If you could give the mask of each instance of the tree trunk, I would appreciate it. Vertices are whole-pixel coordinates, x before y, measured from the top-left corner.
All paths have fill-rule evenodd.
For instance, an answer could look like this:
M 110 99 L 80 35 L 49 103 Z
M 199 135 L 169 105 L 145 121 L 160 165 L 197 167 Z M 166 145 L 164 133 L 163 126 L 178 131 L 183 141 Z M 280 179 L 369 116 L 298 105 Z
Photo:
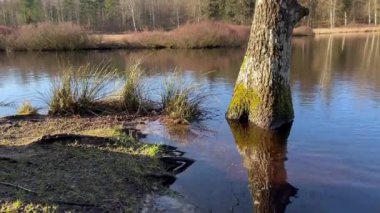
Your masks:
M 345 10 L 344 15 L 344 21 L 346 27 L 347 25 L 347 12 Z
M 332 24 L 333 22 L 333 27 L 335 27 L 336 12 L 336 5 L 337 1 L 335 0 L 334 0 L 333 5 L 333 20 Z
M 200 18 L 202 14 L 201 9 L 201 2 L 202 1 L 198 0 L 198 13 L 197 22 L 200 23 Z
M 369 0 L 368 13 L 368 24 L 371 24 L 371 1 Z
M 377 0 L 375 0 L 375 5 L 374 18 L 374 22 L 376 26 L 377 24 L 377 11 L 378 9 Z
M 176 16 L 177 24 L 177 28 L 180 28 L 180 21 L 179 12 L 179 8 L 177 8 L 176 11 Z
M 154 4 L 153 6 L 153 2 L 151 7 L 152 13 L 152 24 L 153 30 L 155 30 L 156 24 L 155 9 Z
M 314 0 L 309 0 L 309 6 L 308 4 L 309 10 L 308 25 L 308 26 L 312 28 L 313 27 L 313 23 L 314 9 L 314 4 L 315 4 Z
M 133 7 L 131 8 L 132 20 L 135 33 L 136 31 L 137 33 L 137 29 L 135 17 L 134 8 Z
M 233 97 L 226 115 L 228 119 L 239 120 L 248 120 L 263 128 L 270 128 L 274 129 L 292 121 L 294 117 L 289 80 L 291 52 L 291 44 L 292 32 L 295 25 L 299 20 L 308 14 L 308 10 L 298 4 L 296 0 L 258 0 L 256 5 L 248 48 L 236 83 Z

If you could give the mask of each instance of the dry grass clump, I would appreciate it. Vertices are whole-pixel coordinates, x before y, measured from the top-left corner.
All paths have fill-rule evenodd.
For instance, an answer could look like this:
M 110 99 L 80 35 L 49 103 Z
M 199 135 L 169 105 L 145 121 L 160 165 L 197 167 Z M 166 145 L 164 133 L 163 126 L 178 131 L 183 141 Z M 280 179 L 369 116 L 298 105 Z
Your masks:
M 87 115 L 134 114 L 146 115 L 151 112 L 158 113 L 165 115 L 177 123 L 187 123 L 205 118 L 208 113 L 204 106 L 204 101 L 211 95 L 203 88 L 198 84 L 184 81 L 178 73 L 168 76 L 162 83 L 162 90 L 156 90 L 156 94 L 160 95 L 161 99 L 159 103 L 150 96 L 148 97 L 145 87 L 143 89 L 142 79 L 143 71 L 139 62 L 131 64 L 124 73 L 124 80 L 121 86 L 115 86 L 120 80 L 120 73 L 115 69 L 111 68 L 109 64 L 101 63 L 100 65 L 92 66 L 88 65 L 77 68 L 69 67 L 64 70 L 63 74 L 56 79 L 52 84 L 52 94 L 48 102 L 50 115 Z
M 49 106 L 49 114 L 58 114 L 62 115 L 73 114 L 96 114 L 105 110 L 106 101 L 105 100 L 113 91 L 112 85 L 114 84 L 117 74 L 115 69 L 111 68 L 108 63 L 101 62 L 103 63 L 93 66 L 89 64 L 79 67 L 75 69 L 71 66 L 64 69 L 61 76 L 58 77 L 52 84 L 52 96 L 48 104 Z
M 245 45 L 249 39 L 250 28 L 246 26 L 241 26 L 229 24 L 221 22 L 203 21 L 205 22 L 187 24 L 179 28 L 169 32 L 160 31 L 142 32 L 134 33 L 129 35 L 124 39 L 128 46 L 139 48 L 189 48 L 187 49 L 204 48 L 229 47 L 237 47 Z
M 42 23 L 34 24 L 22 26 L 16 30 L 11 33 L 2 35 L 0 44 L 0 48 L 4 50 L 70 50 L 88 48 L 92 43 L 86 31 L 80 26 L 70 22 L 56 24 L 48 22 L 44 22 Z
M 143 88 L 142 89 L 141 79 L 143 72 L 140 62 L 137 62 L 130 65 L 129 66 L 126 71 L 126 76 L 125 83 L 122 89 L 122 104 L 125 110 L 129 113 L 139 112 L 143 112 L 147 110 L 148 105 L 147 100 L 144 99 Z
M 30 102 L 26 101 L 27 102 L 23 102 L 20 107 L 19 107 L 17 111 L 17 115 L 37 115 L 39 109 L 34 107 L 33 106 Z
M 148 110 L 153 108 L 148 101 L 144 97 L 143 88 L 141 82 L 141 78 L 143 73 L 140 62 L 134 63 L 129 66 L 125 72 L 121 72 L 123 74 L 122 79 L 124 79 L 123 83 L 119 86 L 120 78 L 120 72 L 113 68 L 107 63 L 103 62 L 97 65 L 93 66 L 89 64 L 77 68 L 69 67 L 65 68 L 60 76 L 52 83 L 52 95 L 48 102 L 49 108 L 49 114 L 56 115 L 91 114 L 95 115 L 102 114 L 125 113 L 129 114 L 134 113 L 138 113 L 143 114 Z
M 209 94 L 202 89 L 200 85 L 192 83 L 187 83 L 180 79 L 178 75 L 170 76 L 164 81 L 164 88 L 161 94 L 161 98 L 162 110 L 165 115 L 169 116 L 169 118 L 180 123 L 189 123 L 195 120 L 201 119 L 205 117 L 206 112 L 203 106 L 204 103 Z

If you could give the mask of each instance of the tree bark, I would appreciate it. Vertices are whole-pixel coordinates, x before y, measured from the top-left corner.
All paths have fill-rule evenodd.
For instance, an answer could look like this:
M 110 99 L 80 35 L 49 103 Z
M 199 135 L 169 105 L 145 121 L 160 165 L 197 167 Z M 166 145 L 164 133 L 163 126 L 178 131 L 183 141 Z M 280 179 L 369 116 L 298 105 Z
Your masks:
M 344 21 L 346 27 L 347 25 L 347 12 L 345 10 L 344 15 Z
M 371 24 L 371 0 L 369 0 L 368 13 L 368 24 Z
M 180 21 L 179 12 L 179 8 L 177 8 L 176 11 L 176 16 L 177 24 L 177 28 L 180 28 Z
M 377 13 L 378 7 L 377 0 L 375 0 L 375 5 L 374 18 L 374 22 L 376 26 L 377 24 Z
M 256 4 L 249 44 L 235 87 L 234 93 L 226 115 L 228 119 L 239 120 L 248 120 L 263 128 L 270 128 L 274 129 L 292 121 L 294 117 L 289 80 L 291 52 L 291 44 L 292 32 L 295 25 L 302 18 L 308 14 L 308 10 L 297 3 L 297 0 L 258 0 Z
M 137 26 L 136 25 L 135 14 L 133 6 L 131 9 L 132 20 L 135 33 L 136 31 L 137 33 Z

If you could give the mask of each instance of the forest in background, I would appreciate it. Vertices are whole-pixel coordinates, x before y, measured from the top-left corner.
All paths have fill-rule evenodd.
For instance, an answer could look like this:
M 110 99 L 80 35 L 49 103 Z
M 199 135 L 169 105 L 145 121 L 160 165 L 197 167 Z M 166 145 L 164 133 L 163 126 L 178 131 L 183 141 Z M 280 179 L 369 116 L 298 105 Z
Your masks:
M 0 0 L 0 25 L 4 25 L 13 27 L 17 27 L 22 25 L 47 21 L 56 23 L 67 22 L 72 22 L 83 26 L 92 31 L 109 32 L 118 32 L 152 30 L 169 30 L 174 29 L 185 23 L 193 22 L 199 22 L 205 20 L 214 20 L 243 25 L 250 25 L 254 11 L 254 0 Z M 301 23 L 313 27 L 334 27 L 359 24 L 378 24 L 378 19 L 377 14 L 379 10 L 378 0 L 300 0 L 301 3 L 310 9 L 310 16 L 305 18 Z

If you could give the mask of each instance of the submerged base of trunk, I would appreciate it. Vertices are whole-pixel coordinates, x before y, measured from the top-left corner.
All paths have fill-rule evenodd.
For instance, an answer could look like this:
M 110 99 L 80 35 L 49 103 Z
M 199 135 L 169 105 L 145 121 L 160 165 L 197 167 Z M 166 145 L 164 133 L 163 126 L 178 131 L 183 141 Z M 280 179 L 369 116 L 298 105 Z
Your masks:
M 249 121 L 255 123 L 258 127 L 276 129 L 284 125 L 293 122 L 294 116 L 290 87 L 279 85 L 276 89 L 266 88 L 249 88 L 243 84 L 238 84 L 235 88 L 234 94 L 227 112 L 226 117 L 232 120 L 239 120 L 243 122 L 247 122 Z

